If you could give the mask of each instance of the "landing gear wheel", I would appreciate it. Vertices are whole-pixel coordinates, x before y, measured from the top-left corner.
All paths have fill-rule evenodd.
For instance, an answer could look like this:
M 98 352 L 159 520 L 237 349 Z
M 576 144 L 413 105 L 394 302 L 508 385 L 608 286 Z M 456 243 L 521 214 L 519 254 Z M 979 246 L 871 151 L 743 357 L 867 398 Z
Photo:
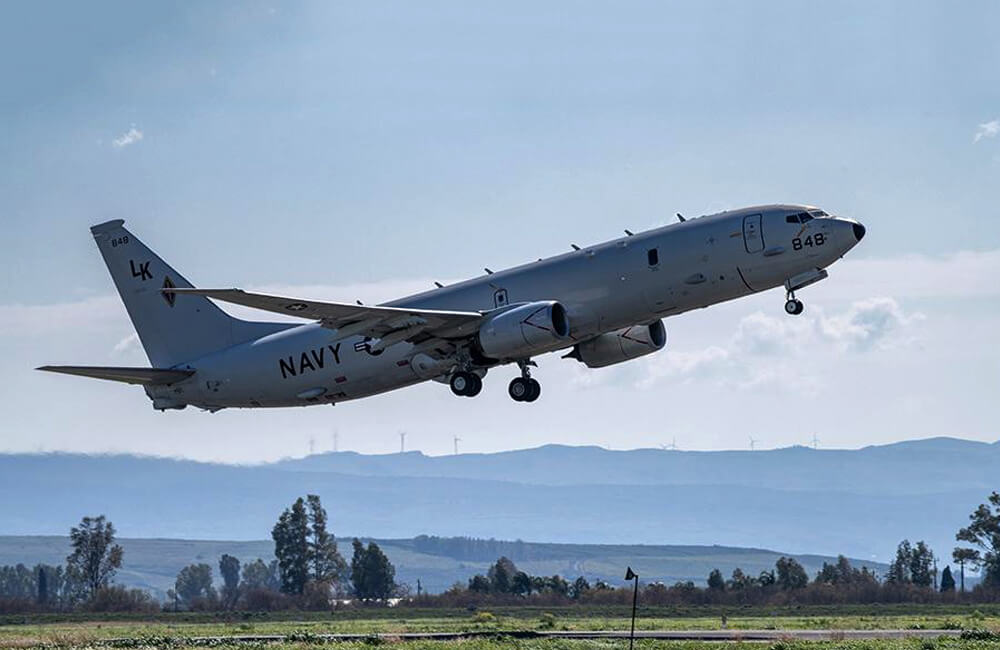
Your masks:
M 469 373 L 471 381 L 471 383 L 465 394 L 468 397 L 475 397 L 481 392 L 483 385 L 482 378 L 478 375 L 474 373 Z
M 803 303 L 799 300 L 792 298 L 787 300 L 784 307 L 786 312 L 791 315 L 799 315 L 804 311 L 804 307 Z
M 450 379 L 449 384 L 452 391 L 455 395 L 462 396 L 475 396 L 482 390 L 482 381 L 477 375 L 467 372 L 461 371 L 453 374 Z
M 531 382 L 530 378 L 518 377 L 511 381 L 508 388 L 508 392 L 511 398 L 515 401 L 528 401 L 528 396 L 532 395 Z
M 527 402 L 532 402 L 538 399 L 540 395 L 541 391 L 540 383 L 536 380 L 532 378 L 528 380 L 530 390 L 528 395 L 523 400 Z

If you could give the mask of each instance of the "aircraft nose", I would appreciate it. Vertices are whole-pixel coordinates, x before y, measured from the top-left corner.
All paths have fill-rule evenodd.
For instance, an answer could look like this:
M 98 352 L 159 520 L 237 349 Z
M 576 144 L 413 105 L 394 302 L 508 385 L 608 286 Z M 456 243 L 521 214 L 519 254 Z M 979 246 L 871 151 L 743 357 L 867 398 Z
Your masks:
M 865 236 L 866 232 L 866 228 L 861 224 L 855 221 L 852 225 L 854 234 L 858 242 Z

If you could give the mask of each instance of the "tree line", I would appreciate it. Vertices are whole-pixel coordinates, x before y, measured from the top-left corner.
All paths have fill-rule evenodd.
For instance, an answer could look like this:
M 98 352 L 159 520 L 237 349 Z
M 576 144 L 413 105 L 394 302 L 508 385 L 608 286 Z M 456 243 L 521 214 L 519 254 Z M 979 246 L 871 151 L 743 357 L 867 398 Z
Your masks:
M 179 571 L 166 603 L 157 603 L 148 592 L 114 584 L 114 577 L 123 564 L 124 550 L 116 543 L 114 525 L 103 516 L 85 518 L 70 530 L 71 551 L 63 565 L 0 566 L 0 612 L 84 610 L 88 611 L 235 610 L 327 609 L 348 603 L 385 604 L 393 599 L 419 606 L 469 606 L 486 602 L 521 603 L 627 603 L 631 593 L 627 587 L 614 587 L 598 579 L 592 583 L 586 577 L 536 576 L 520 570 L 509 556 L 501 555 L 485 572 L 438 595 L 425 594 L 418 580 L 416 593 L 396 582 L 395 568 L 375 541 L 352 540 L 350 563 L 341 555 L 334 535 L 328 529 L 328 515 L 317 494 L 299 498 L 281 513 L 271 531 L 275 557 L 268 561 L 262 558 L 243 564 L 237 557 L 223 553 L 217 564 L 221 582 L 216 582 L 212 564 L 190 564 Z M 668 586 L 657 582 L 642 585 L 642 596 L 646 604 L 800 604 L 995 600 L 1000 599 L 1000 493 L 995 492 L 970 515 L 970 524 L 957 532 L 956 539 L 967 545 L 954 548 L 950 556 L 958 568 L 957 581 L 949 564 L 937 572 L 937 558 L 925 542 L 901 541 L 884 576 L 866 567 L 854 567 L 846 556 L 824 565 L 812 578 L 794 557 L 780 557 L 772 568 L 753 575 L 737 567 L 727 578 L 718 568 L 710 571 L 703 588 L 688 580 Z M 473 555 L 497 549 L 524 551 L 524 543 L 458 538 L 464 554 Z M 448 544 L 441 538 L 421 536 L 414 540 L 415 550 L 440 551 Z M 965 570 L 980 570 L 980 580 L 974 589 L 966 590 Z

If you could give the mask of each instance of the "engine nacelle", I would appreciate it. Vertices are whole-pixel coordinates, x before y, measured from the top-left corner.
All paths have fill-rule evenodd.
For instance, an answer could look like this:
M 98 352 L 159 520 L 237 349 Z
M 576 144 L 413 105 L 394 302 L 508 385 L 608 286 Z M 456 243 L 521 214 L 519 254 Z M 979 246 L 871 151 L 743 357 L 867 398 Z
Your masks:
M 482 325 L 479 332 L 479 348 L 486 357 L 499 360 L 523 359 L 551 349 L 566 340 L 570 332 L 570 324 L 565 308 L 557 301 L 537 301 L 514 307 L 491 318 Z
M 606 333 L 576 345 L 568 357 L 577 359 L 591 368 L 599 368 L 634 359 L 658 351 L 666 345 L 666 333 L 663 321 L 659 320 L 650 325 L 637 325 Z

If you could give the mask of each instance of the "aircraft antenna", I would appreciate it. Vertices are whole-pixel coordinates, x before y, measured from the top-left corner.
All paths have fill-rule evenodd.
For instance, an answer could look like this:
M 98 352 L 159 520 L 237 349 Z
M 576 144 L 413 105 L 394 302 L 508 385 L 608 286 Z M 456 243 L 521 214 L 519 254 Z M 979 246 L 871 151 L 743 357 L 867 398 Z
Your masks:
M 623 230 L 628 237 L 634 236 L 634 233 L 631 231 L 627 229 Z
M 676 215 L 680 223 L 681 222 L 682 223 L 686 221 L 686 218 L 682 216 L 682 214 L 678 212 L 677 211 Z
M 443 288 L 444 285 L 442 283 L 435 281 L 434 284 L 435 284 L 437 288 Z
M 574 251 L 578 251 L 581 250 L 579 246 L 575 244 L 571 243 L 571 246 Z
M 494 273 L 491 269 L 484 267 L 484 271 L 488 274 L 491 275 Z

